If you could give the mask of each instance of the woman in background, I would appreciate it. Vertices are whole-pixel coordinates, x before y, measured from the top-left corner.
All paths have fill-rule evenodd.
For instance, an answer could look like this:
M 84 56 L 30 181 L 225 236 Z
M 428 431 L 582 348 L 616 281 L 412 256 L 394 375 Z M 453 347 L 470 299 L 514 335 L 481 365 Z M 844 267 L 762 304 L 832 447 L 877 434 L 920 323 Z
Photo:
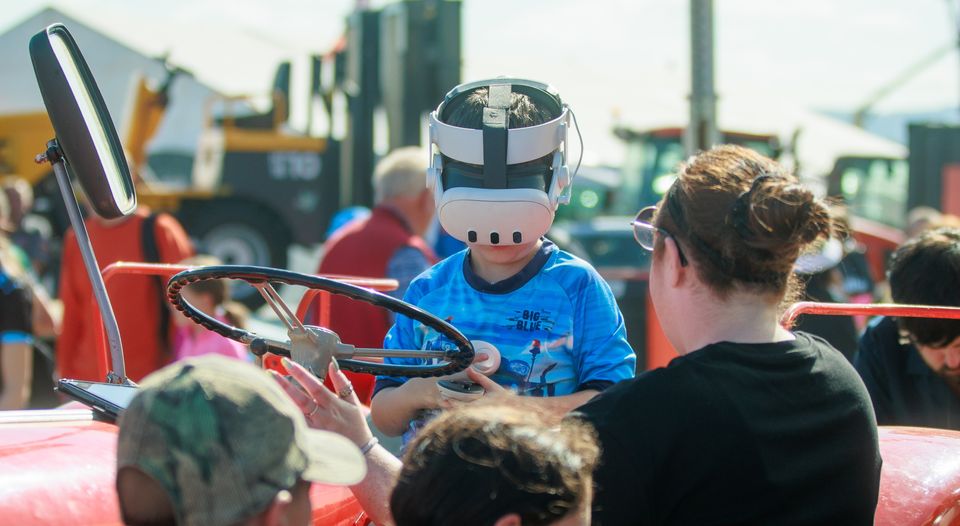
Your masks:
M 0 259 L 0 410 L 12 410 L 26 408 L 30 402 L 33 365 L 33 347 L 34 337 L 54 338 L 58 331 L 58 325 L 47 296 L 41 287 L 35 282 L 29 269 L 24 266 L 25 257 L 22 252 L 8 237 L 12 224 L 10 217 L 11 209 L 5 193 L 0 192 Z
M 252 356 L 243 344 L 222 336 L 201 326 L 174 310 L 173 317 L 176 328 L 173 338 L 174 361 L 205 354 L 218 354 L 252 362 Z M 229 281 L 222 279 L 215 279 L 191 283 L 182 289 L 183 298 L 200 311 L 225 323 L 238 327 L 243 328 L 249 314 L 244 305 L 231 301 Z M 214 256 L 199 255 L 181 261 L 180 264 L 194 266 L 211 266 L 224 264 Z

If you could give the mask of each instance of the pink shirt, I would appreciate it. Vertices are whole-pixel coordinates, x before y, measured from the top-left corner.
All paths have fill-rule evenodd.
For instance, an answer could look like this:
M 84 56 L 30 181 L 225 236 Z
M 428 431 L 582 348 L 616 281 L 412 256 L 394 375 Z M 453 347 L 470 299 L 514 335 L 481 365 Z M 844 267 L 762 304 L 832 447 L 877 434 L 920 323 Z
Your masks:
M 251 357 L 244 345 L 208 330 L 197 331 L 193 324 L 177 327 L 174 337 L 174 347 L 175 361 L 207 354 L 218 354 L 246 361 L 251 361 Z M 215 317 L 221 321 L 226 322 L 225 318 L 219 314 Z

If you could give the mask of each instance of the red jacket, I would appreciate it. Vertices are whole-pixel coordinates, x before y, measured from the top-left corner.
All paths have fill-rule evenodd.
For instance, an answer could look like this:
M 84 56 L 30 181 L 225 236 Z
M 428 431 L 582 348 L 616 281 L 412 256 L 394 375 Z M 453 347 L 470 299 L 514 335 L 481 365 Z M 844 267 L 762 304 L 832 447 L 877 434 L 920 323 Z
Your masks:
M 352 222 L 340 229 L 326 244 L 323 258 L 318 270 L 319 274 L 339 274 L 360 277 L 385 278 L 389 260 L 398 249 L 405 247 L 417 247 L 432 264 L 438 260 L 424 240 L 412 232 L 406 221 L 395 212 L 385 207 L 376 207 L 369 218 Z M 330 329 L 337 333 L 342 341 L 358 347 L 380 348 L 392 322 L 385 309 L 338 295 L 331 295 Z M 372 393 L 373 379 L 370 375 L 351 375 L 351 380 L 361 400 L 367 404 Z M 315 307 L 308 316 L 307 323 L 317 324 L 318 314 Z

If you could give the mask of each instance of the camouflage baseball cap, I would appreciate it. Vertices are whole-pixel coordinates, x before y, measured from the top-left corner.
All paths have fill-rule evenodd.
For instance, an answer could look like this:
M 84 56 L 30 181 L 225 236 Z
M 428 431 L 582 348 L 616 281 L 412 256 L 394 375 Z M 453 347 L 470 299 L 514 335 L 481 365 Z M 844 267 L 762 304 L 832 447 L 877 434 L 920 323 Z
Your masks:
M 129 466 L 138 468 L 158 482 L 169 496 L 180 525 L 220 525 L 233 524 L 251 517 L 265 509 L 279 491 L 292 488 L 299 478 L 314 482 L 341 485 L 358 483 L 366 475 L 365 461 L 358 448 L 346 438 L 333 433 L 310 429 L 298 407 L 265 372 L 250 364 L 220 356 L 202 356 L 173 364 L 150 375 L 142 382 L 140 390 L 119 419 L 118 469 Z

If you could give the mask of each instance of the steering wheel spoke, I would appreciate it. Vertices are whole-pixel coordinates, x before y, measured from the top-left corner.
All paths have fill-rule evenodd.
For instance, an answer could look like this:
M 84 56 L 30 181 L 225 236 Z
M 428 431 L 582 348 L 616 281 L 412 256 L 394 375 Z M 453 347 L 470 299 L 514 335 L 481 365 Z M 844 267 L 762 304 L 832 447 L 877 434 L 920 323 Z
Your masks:
M 305 327 L 292 311 L 269 281 L 262 281 L 260 282 L 250 282 L 251 285 L 258 290 L 258 291 L 280 320 L 286 325 L 289 333 L 297 330 L 306 331 Z
M 462 333 L 445 321 L 419 308 L 385 294 L 332 279 L 265 267 L 229 265 L 192 268 L 175 275 L 168 282 L 167 295 L 171 303 L 186 316 L 207 329 L 250 346 L 252 353 L 259 355 L 269 352 L 290 357 L 323 379 L 332 358 L 336 357 L 341 368 L 350 371 L 377 375 L 429 377 L 446 375 L 461 371 L 471 364 L 474 354 L 473 346 Z M 273 283 L 300 286 L 323 290 L 382 307 L 415 320 L 439 332 L 453 344 L 452 348 L 439 350 L 406 350 L 358 348 L 340 341 L 335 332 L 319 327 L 305 326 L 293 313 L 274 288 Z M 180 290 L 191 283 L 211 279 L 235 279 L 245 281 L 257 288 L 286 327 L 290 340 L 285 342 L 270 339 L 238 327 L 232 326 L 202 312 L 183 298 Z M 352 359 L 359 357 L 397 357 L 422 359 L 425 363 L 421 365 L 390 364 Z

